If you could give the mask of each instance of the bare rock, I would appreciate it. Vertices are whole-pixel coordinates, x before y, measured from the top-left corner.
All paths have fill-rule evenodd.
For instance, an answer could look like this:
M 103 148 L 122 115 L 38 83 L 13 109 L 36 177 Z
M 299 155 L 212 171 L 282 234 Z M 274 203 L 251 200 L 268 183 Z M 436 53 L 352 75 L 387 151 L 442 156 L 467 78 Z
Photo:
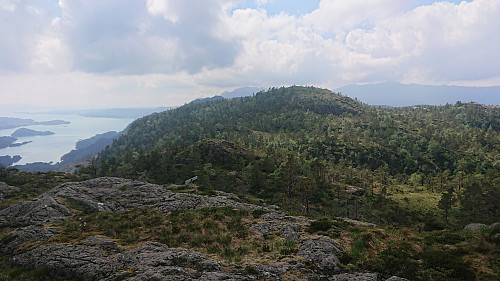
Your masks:
M 328 278 L 328 280 L 333 281 L 377 281 L 378 279 L 378 274 L 376 273 L 343 273 L 345 274 L 340 274 L 332 276 L 333 277 Z
M 95 241 L 88 244 L 84 241 L 76 244 L 55 244 L 38 248 L 22 254 L 14 256 L 12 263 L 28 268 L 34 268 L 44 266 L 49 267 L 51 272 L 55 275 L 64 276 L 78 276 L 84 279 L 91 279 L 93 280 L 102 279 L 119 270 L 119 268 L 113 266 L 108 262 L 109 260 L 104 250 L 95 245 Z
M 56 202 L 53 197 L 43 193 L 37 200 L 24 202 L 14 205 L 0 211 L 0 225 L 23 226 L 33 225 L 66 220 L 73 214 L 67 207 Z
M 287 241 L 294 242 L 296 243 L 300 241 L 300 234 L 297 232 L 300 231 L 301 226 L 293 224 L 289 224 L 284 226 L 283 226 L 279 234 L 280 237 L 286 239 Z
M 4 196 L 7 195 L 11 193 L 19 192 L 20 190 L 19 188 L 11 186 L 3 182 L 0 182 L 0 200 L 2 200 L 6 197 Z
M 250 210 L 262 209 L 268 212 L 276 212 L 265 207 L 234 201 L 238 198 L 233 194 L 227 193 L 221 193 L 217 196 L 211 197 L 192 194 L 179 193 L 175 193 L 165 187 L 158 185 L 118 178 L 104 177 L 81 182 L 66 183 L 51 190 L 47 194 L 55 198 L 62 198 L 90 213 L 100 211 L 124 212 L 126 209 L 153 207 L 164 213 L 187 210 L 211 207 L 227 207 L 242 208 Z
M 86 240 L 75 244 L 55 244 L 35 249 L 25 253 L 14 256 L 13 263 L 28 268 L 43 266 L 49 267 L 54 274 L 61 276 L 78 276 L 86 280 L 112 280 L 118 278 L 122 280 L 190 280 L 201 277 L 208 272 L 218 272 L 222 269 L 218 263 L 203 256 L 183 248 L 167 249 L 164 244 L 149 242 L 144 245 L 128 251 L 118 246 L 110 239 L 93 236 Z
M 5 236 L 2 240 L 0 246 L 0 252 L 7 254 L 11 254 L 16 253 L 17 247 L 27 242 L 38 241 L 45 241 L 57 236 L 58 232 L 56 229 L 48 228 L 41 226 L 30 226 L 28 227 L 20 228 Z
M 341 252 L 334 241 L 327 237 L 320 237 L 322 238 L 311 240 L 306 241 L 299 247 L 298 255 L 305 258 L 305 264 L 309 267 L 313 266 L 314 267 L 321 272 L 325 274 L 329 274 L 338 273 L 340 270 L 340 262 L 336 255 L 336 254 Z
M 240 274 L 231 273 L 215 272 L 208 272 L 203 274 L 200 278 L 195 280 L 204 281 L 224 281 L 222 280 L 231 281 L 239 281 L 256 280 Z
M 408 279 L 395 276 L 393 276 L 389 278 L 385 281 L 409 281 Z
M 480 231 L 481 228 L 487 227 L 487 225 L 480 223 L 470 223 L 464 227 L 464 231 Z
M 263 223 L 256 223 L 251 226 L 254 229 L 264 235 L 267 235 L 271 233 L 272 232 L 278 231 L 279 223 L 273 222 L 265 222 Z

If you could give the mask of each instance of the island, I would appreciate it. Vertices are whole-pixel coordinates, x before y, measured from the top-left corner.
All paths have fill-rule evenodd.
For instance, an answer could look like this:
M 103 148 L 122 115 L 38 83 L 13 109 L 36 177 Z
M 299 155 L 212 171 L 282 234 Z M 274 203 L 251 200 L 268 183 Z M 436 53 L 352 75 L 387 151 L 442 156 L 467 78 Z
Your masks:
M 6 156 L 0 156 L 0 166 L 5 167 L 7 167 L 21 160 L 23 158 L 19 155 L 12 156 L 8 155 L 4 155 Z
M 6 148 L 11 146 L 17 139 L 17 138 L 9 136 L 0 136 L 0 149 Z
M 62 120 L 58 120 L 42 121 L 40 122 L 30 119 L 14 118 L 8 117 L 0 117 L 0 130 L 3 129 L 11 129 L 25 126 L 38 125 L 58 125 L 69 124 L 70 122 Z
M 27 144 L 31 142 L 32 141 L 28 141 L 20 143 L 16 143 L 14 142 L 18 140 L 17 139 L 16 137 L 8 136 L 0 136 L 0 149 L 3 149 L 9 147 L 15 147 Z
M 11 137 L 23 137 L 42 136 L 53 135 L 54 133 L 55 132 L 47 131 L 38 131 L 25 128 L 20 128 L 11 134 Z

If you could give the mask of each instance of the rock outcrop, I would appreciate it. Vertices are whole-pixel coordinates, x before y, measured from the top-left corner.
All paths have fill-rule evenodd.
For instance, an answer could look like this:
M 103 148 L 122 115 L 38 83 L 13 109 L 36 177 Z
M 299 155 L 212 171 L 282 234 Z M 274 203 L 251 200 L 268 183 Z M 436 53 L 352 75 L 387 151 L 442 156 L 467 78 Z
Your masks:
M 9 207 L 0 211 L 0 225 L 14 229 L 2 238 L 0 251 L 11 258 L 13 264 L 28 268 L 47 267 L 52 275 L 74 277 L 86 280 L 283 280 L 284 276 L 291 272 L 300 274 L 308 280 L 378 280 L 377 273 L 345 273 L 337 256 L 341 251 L 339 245 L 329 237 L 306 234 L 305 229 L 310 222 L 309 218 L 289 216 L 278 211 L 274 207 L 258 206 L 242 202 L 236 195 L 221 192 L 211 197 L 193 194 L 176 193 L 166 187 L 142 182 L 115 178 L 99 178 L 86 181 L 63 184 L 41 195 L 35 200 L 20 203 Z M 57 228 L 51 228 L 49 223 L 59 222 L 69 219 L 78 209 L 78 213 L 111 212 L 124 212 L 131 209 L 142 208 L 153 208 L 161 212 L 166 213 L 210 207 L 228 207 L 258 211 L 263 214 L 255 219 L 252 227 L 257 235 L 271 235 L 297 246 L 297 249 L 288 253 L 289 261 L 275 264 L 251 264 L 235 266 L 224 265 L 213 259 L 185 248 L 169 248 L 162 243 L 150 242 L 131 248 L 125 248 L 108 238 L 94 235 L 82 241 L 56 243 L 59 232 Z
M 59 203 L 51 196 L 47 194 L 42 194 L 37 200 L 24 202 L 14 205 L 0 211 L 0 226 L 6 225 L 17 226 L 24 226 L 42 224 L 48 222 L 53 222 L 67 220 L 73 213 L 65 206 Z
M 3 182 L 0 182 L 0 200 L 2 200 L 6 197 L 4 196 L 7 195 L 11 193 L 19 192 L 19 188 L 11 186 Z

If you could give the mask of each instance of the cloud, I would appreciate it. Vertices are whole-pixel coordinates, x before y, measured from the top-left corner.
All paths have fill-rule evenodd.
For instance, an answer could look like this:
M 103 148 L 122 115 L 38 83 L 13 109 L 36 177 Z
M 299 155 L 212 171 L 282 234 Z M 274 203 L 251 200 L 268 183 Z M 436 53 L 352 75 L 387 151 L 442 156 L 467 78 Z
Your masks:
M 237 53 L 238 46 L 237 42 L 227 40 L 217 32 L 219 23 L 224 14 L 223 1 L 211 0 L 184 1 L 152 0 L 145 1 L 127 0 L 92 1 L 85 0 L 65 0 L 63 4 L 65 27 L 64 32 L 75 58 L 75 69 L 90 72 L 106 72 L 122 74 L 157 73 L 170 73 L 180 71 L 195 73 L 204 68 L 212 68 L 230 65 Z
M 195 97 L 217 94 L 221 91 L 242 86 L 276 86 L 296 84 L 313 85 L 333 88 L 345 84 L 361 82 L 393 81 L 432 84 L 459 82 L 470 85 L 477 81 L 500 81 L 500 56 L 495 55 L 500 48 L 500 37 L 496 35 L 500 27 L 500 2 L 496 0 L 478 0 L 457 3 L 424 1 L 430 5 L 421 5 L 422 1 L 379 0 L 367 1 L 321 0 L 317 9 L 305 14 L 268 12 L 266 8 L 271 1 L 252 1 L 253 7 L 247 7 L 244 0 L 197 0 L 185 1 L 163 0 L 66 0 L 24 1 L 4 0 L 0 5 L 0 50 L 0 72 L 3 83 L 23 83 L 21 77 L 44 86 L 29 88 L 24 85 L 1 86 L 2 99 L 7 96 L 5 91 L 36 92 L 61 99 L 71 88 L 86 89 L 77 91 L 74 95 L 92 95 L 126 103 L 142 99 L 158 102 L 163 94 L 169 103 L 180 104 L 190 100 L 189 92 Z M 58 83 L 57 73 L 68 79 Z M 279 6 L 282 1 L 273 1 L 273 9 Z M 126 96 L 128 100 L 116 99 L 117 95 Z
M 50 8 L 48 3 L 36 2 L 25 5 L 19 1 L 7 1 L 2 2 L 0 6 L 0 34 L 2 34 L 0 41 L 0 72 L 20 71 L 24 71 L 30 68 L 31 61 L 37 58 L 37 54 L 39 39 L 38 35 L 47 31 L 46 27 L 50 28 L 51 22 Z
M 409 82 L 439 82 L 443 81 L 490 78 L 499 75 L 497 66 L 500 62 L 500 58 L 494 55 L 494 49 L 500 48 L 500 37 L 492 36 L 500 27 L 500 23 L 497 19 L 500 14 L 500 2 L 492 0 L 477 0 L 471 3 L 463 2 L 458 5 L 446 2 L 439 2 L 432 5 L 419 7 L 405 13 L 383 20 L 378 21 L 372 29 L 356 29 L 349 32 L 346 37 L 346 44 L 355 60 L 351 62 L 351 66 L 355 68 L 370 67 L 371 63 L 382 62 L 372 70 L 370 75 L 374 77 L 383 73 L 386 80 L 409 80 Z M 419 77 L 417 81 L 411 81 L 413 77 Z

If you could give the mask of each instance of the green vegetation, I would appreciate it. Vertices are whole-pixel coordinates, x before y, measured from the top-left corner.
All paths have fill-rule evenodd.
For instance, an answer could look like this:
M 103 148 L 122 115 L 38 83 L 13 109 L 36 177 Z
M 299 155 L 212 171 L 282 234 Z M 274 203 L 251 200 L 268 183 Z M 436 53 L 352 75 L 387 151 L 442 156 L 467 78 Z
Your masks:
M 9 169 L 0 170 L 0 181 L 21 188 L 22 192 L 9 194 L 1 204 L 3 208 L 21 200 L 31 199 L 58 183 L 98 176 L 117 176 L 163 184 L 178 184 L 172 190 L 178 192 L 191 192 L 211 196 L 218 190 L 237 193 L 247 202 L 276 204 L 290 214 L 306 215 L 315 219 L 308 226 L 304 235 L 327 235 L 336 240 L 344 251 L 339 258 L 347 270 L 379 272 L 385 276 L 395 275 L 413 280 L 500 280 L 500 237 L 500 227 L 484 228 L 477 232 L 463 232 L 463 226 L 472 222 L 490 224 L 500 219 L 500 108 L 460 102 L 453 105 L 398 108 L 383 108 L 368 106 L 341 95 L 317 88 L 296 86 L 288 88 L 274 88 L 251 97 L 189 104 L 176 109 L 144 117 L 131 124 L 127 132 L 99 155 L 94 166 L 80 169 L 78 176 L 60 174 L 24 173 Z M 124 213 L 101 213 L 87 214 L 80 212 L 68 221 L 52 225 L 61 229 L 63 233 L 49 243 L 81 240 L 91 235 L 101 235 L 115 239 L 120 245 L 131 247 L 149 241 L 159 241 L 171 247 L 186 247 L 208 255 L 226 264 L 246 264 L 275 262 L 292 257 L 300 246 L 271 234 L 258 235 L 248 227 L 263 216 L 263 211 L 247 211 L 228 208 L 210 208 L 165 214 L 152 209 L 130 210 Z M 376 227 L 347 224 L 341 217 L 377 223 Z M 195 176 L 199 177 L 194 185 L 182 185 L 184 181 Z M 256 274 L 251 266 L 243 269 L 249 274 Z M 9 269 L 2 277 L 17 274 Z
M 203 188 L 220 190 L 255 196 L 279 205 L 292 214 L 342 216 L 366 220 L 381 224 L 415 226 L 428 230 L 462 226 L 469 222 L 493 223 L 500 213 L 500 108 L 460 102 L 454 105 L 436 106 L 421 106 L 387 109 L 365 105 L 349 98 L 323 89 L 295 86 L 288 88 L 274 88 L 251 97 L 188 104 L 176 109 L 148 116 L 134 122 L 125 134 L 99 155 L 97 167 L 92 171 L 82 169 L 79 174 L 90 174 L 118 176 L 164 184 L 179 184 L 196 175 L 198 179 L 197 184 Z M 359 189 L 359 194 L 355 195 L 349 191 Z
M 39 173 L 41 172 L 26 172 L 15 169 L 0 167 L 0 181 L 12 186 L 19 188 L 18 192 L 11 191 L 3 193 L 4 200 L 0 200 L 0 210 L 18 202 L 27 200 L 31 200 L 54 187 L 63 183 L 73 181 L 78 181 L 82 180 L 82 177 L 72 174 L 57 172 Z
M 402 229 L 382 231 L 378 229 L 372 229 L 350 228 L 350 234 L 352 239 L 350 256 L 346 260 L 351 263 L 347 267 L 372 270 L 388 275 L 395 275 L 407 278 L 411 280 L 497 280 L 500 276 L 500 250 L 499 245 L 492 241 L 490 235 L 483 233 L 469 233 L 461 231 L 452 232 L 447 230 L 416 234 L 409 229 Z
M 239 263 L 247 256 L 257 256 L 264 252 L 277 256 L 285 256 L 296 252 L 297 247 L 294 243 L 284 242 L 279 238 L 271 236 L 265 238 L 251 237 L 249 225 L 253 217 L 248 210 L 238 209 L 233 209 L 229 207 L 218 207 L 187 211 L 183 211 L 164 214 L 152 209 L 136 209 L 121 213 L 100 212 L 75 216 L 71 219 L 53 226 L 61 229 L 61 234 L 49 243 L 54 243 L 83 240 L 93 235 L 99 235 L 111 238 L 121 245 L 128 247 L 133 247 L 148 241 L 154 241 L 162 243 L 170 247 L 183 247 L 196 250 L 198 252 L 210 255 L 226 263 Z

